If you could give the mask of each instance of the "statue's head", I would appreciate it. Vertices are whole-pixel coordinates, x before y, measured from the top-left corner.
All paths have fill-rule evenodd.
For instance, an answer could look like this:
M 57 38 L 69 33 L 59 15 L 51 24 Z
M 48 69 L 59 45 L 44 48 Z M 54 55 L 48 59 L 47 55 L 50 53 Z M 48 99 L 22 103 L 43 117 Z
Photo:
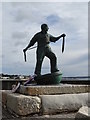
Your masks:
M 49 29 L 47 24 L 42 24 L 41 26 L 41 30 L 47 32 L 48 30 Z

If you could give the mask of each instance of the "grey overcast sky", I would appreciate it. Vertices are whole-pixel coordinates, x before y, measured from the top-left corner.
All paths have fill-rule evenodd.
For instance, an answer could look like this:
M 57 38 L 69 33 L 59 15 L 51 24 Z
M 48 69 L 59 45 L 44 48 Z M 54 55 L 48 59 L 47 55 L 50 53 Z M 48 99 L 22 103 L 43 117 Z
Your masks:
M 34 34 L 40 31 L 40 25 L 43 23 L 47 23 L 50 29 L 49 29 L 48 33 L 52 34 L 53 36 L 57 36 L 63 33 L 66 33 L 65 51 L 62 55 L 61 49 L 62 39 L 61 39 L 55 43 L 50 43 L 50 45 L 52 49 L 56 55 L 58 60 L 58 67 L 62 72 L 64 77 L 65 76 L 81 76 L 88 75 L 88 2 L 37 2 L 3 2 L 2 5 L 2 55 L 0 52 L 0 60 L 2 57 L 2 71 L 0 71 L 1 72 L 11 74 L 22 74 L 26 75 L 33 74 L 34 72 L 35 65 L 36 61 L 36 49 L 30 50 L 28 50 L 27 55 L 27 61 L 25 64 L 23 57 L 23 51 L 22 53 L 23 48 L 25 48 Z M 49 59 L 45 58 L 42 67 L 42 74 L 44 74 L 50 72 L 50 63 Z

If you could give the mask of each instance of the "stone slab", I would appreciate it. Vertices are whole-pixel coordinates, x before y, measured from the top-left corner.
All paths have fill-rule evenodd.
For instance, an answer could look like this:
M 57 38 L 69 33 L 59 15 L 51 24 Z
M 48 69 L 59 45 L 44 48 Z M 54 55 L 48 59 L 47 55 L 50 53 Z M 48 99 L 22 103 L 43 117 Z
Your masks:
M 3 105 L 5 105 L 9 111 L 18 115 L 22 115 L 23 116 L 31 114 L 38 113 L 40 112 L 41 104 L 41 99 L 39 97 L 35 96 L 28 96 L 17 93 L 12 93 L 12 92 L 8 90 L 9 91 L 5 90 L 2 90 L 2 101 Z
M 9 114 L 11 113 L 6 110 L 8 109 L 3 109 L 3 111 L 2 120 L 76 120 L 74 119 L 76 115 L 76 111 L 75 113 L 65 113 L 54 115 L 39 115 L 35 114 L 37 115 L 23 116 L 17 116 L 19 117 L 15 116 L 12 116 L 12 114 Z
M 42 110 L 42 114 L 53 114 L 66 112 L 70 112 L 78 110 L 80 110 L 78 109 L 84 105 L 86 105 L 90 102 L 88 97 L 90 96 L 90 93 L 73 94 L 68 94 L 52 95 L 39 95 L 38 97 L 36 96 L 32 96 L 24 95 L 16 93 L 12 93 L 11 91 L 4 90 L 6 91 L 2 91 L 2 92 L 4 96 L 2 100 L 2 102 L 3 102 L 5 106 L 6 104 L 7 109 L 19 115 L 25 116 L 31 114 L 36 114 L 41 112 Z
M 75 117 L 75 120 L 79 120 L 82 119 L 86 120 L 90 120 L 90 107 L 86 106 L 84 106 L 80 108 Z
M 81 106 L 89 104 L 88 103 L 88 95 L 90 95 L 90 93 L 83 93 L 79 94 L 70 94 L 56 95 L 40 95 L 40 96 L 42 100 L 42 108 L 43 114 L 52 114 L 65 112 L 69 112 L 78 111 Z
M 0 91 L 2 95 L 2 105 L 5 106 L 6 106 L 7 100 L 7 95 L 12 93 L 11 90 L 0 90 Z
M 70 94 L 79 93 L 83 93 L 90 92 L 90 88 L 89 90 L 90 86 L 86 85 L 75 85 L 65 84 L 61 84 L 59 85 L 52 85 L 48 86 L 50 85 L 46 86 L 42 86 L 38 85 L 34 86 L 25 86 L 21 85 L 20 88 L 20 92 L 21 94 L 32 95 L 48 95 L 51 94 L 49 95 L 62 94 Z

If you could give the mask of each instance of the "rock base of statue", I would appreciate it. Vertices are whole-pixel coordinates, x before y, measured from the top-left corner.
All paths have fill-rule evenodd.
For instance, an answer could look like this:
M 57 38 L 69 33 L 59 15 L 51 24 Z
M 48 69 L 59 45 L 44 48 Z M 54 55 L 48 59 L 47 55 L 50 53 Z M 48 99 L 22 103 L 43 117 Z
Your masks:
M 62 74 L 59 70 L 58 72 L 51 73 L 42 75 L 37 77 L 35 77 L 35 80 L 38 85 L 48 85 L 59 84 L 62 78 Z

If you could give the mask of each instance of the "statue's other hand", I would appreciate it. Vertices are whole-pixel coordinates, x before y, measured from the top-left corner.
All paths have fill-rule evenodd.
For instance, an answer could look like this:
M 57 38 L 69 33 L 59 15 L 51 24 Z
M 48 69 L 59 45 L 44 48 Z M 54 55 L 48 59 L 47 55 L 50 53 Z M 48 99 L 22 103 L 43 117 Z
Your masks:
M 63 37 L 64 37 L 67 35 L 65 34 L 60 35 Z
M 26 49 L 23 49 L 23 52 L 26 52 Z

